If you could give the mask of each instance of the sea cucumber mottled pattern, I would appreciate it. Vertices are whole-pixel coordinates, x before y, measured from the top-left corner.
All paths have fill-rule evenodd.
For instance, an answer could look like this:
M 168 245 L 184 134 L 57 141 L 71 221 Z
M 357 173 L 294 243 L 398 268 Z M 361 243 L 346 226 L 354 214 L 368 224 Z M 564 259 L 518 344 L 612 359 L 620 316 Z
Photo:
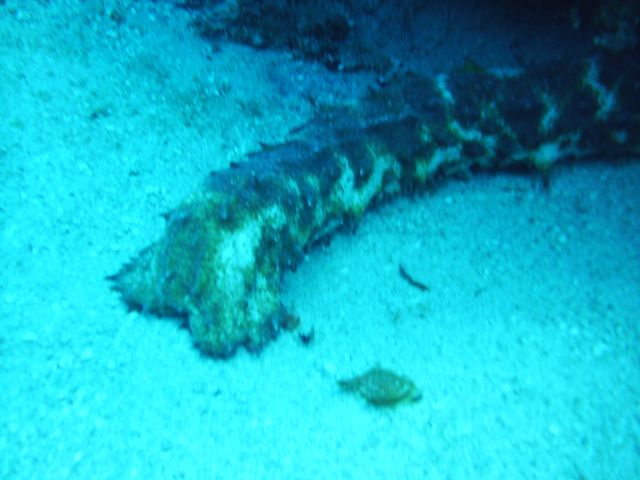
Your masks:
M 213 172 L 200 188 L 167 216 L 166 233 L 110 278 L 127 303 L 153 313 L 187 315 L 195 344 L 208 354 L 226 358 L 243 345 L 257 351 L 278 333 L 284 313 L 279 299 L 282 270 L 295 267 L 304 251 L 318 239 L 335 231 L 340 225 L 357 221 L 373 204 L 404 192 L 419 190 L 445 176 L 481 168 L 495 168 L 517 165 L 539 170 L 545 175 L 556 162 L 572 158 L 629 156 L 640 154 L 640 69 L 636 60 L 610 55 L 571 64 L 559 63 L 510 72 L 469 72 L 431 78 L 405 74 L 365 97 L 357 107 L 337 108 L 314 119 L 286 143 L 248 155 L 244 162 L 226 170 Z

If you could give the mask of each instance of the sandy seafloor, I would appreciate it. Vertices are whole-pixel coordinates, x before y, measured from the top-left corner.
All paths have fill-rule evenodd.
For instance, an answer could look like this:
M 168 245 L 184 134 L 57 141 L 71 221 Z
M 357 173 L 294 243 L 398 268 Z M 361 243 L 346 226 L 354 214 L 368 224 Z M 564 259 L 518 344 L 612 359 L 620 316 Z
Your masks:
M 242 350 L 228 362 L 201 356 L 177 321 L 129 313 L 104 278 L 163 232 L 162 212 L 179 203 L 213 169 L 222 168 L 265 142 L 277 142 L 313 112 L 303 93 L 306 83 L 328 98 L 349 90 L 317 67 L 301 64 L 283 53 L 261 52 L 229 44 L 214 52 L 188 28 L 189 14 L 164 3 L 135 2 L 120 25 L 105 15 L 113 2 L 8 2 L 0 4 L 0 479 L 240 479 L 245 478 L 640 479 L 640 163 L 579 163 L 556 170 L 549 193 L 535 177 L 493 174 L 446 183 L 431 194 L 395 201 L 367 215 L 354 234 L 339 234 L 329 246 L 313 250 L 297 272 L 284 278 L 284 302 L 301 316 L 303 329 L 315 328 L 315 341 L 306 348 L 293 333 L 284 333 L 257 356 Z M 379 410 L 339 391 L 334 381 L 378 364 L 410 376 L 422 390 L 423 400 L 391 410 Z M 431 286 L 428 293 L 412 288 L 398 276 L 398 263 Z

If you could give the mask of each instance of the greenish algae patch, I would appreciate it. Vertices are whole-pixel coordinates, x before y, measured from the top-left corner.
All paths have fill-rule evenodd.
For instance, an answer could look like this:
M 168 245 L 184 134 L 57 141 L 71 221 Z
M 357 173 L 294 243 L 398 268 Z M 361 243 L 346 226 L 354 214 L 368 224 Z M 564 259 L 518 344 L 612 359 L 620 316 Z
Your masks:
M 420 391 L 411 379 L 397 374 L 391 371 L 379 367 L 375 367 L 362 374 L 352 378 L 339 380 L 338 384 L 343 391 L 355 394 L 365 399 L 368 403 L 377 407 L 391 407 L 405 403 L 417 402 L 421 399 L 422 395 Z

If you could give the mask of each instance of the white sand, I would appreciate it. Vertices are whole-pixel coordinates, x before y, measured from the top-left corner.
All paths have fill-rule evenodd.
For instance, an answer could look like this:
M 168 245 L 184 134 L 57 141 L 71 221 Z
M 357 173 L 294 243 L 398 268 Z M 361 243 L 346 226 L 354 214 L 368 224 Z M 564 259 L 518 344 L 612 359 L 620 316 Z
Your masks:
M 189 17 L 162 3 L 135 2 L 120 25 L 104 15 L 113 1 L 8 2 L 0 7 L 0 323 L 0 479 L 35 479 L 445 478 L 640 479 L 640 165 L 591 164 L 560 169 L 548 194 L 531 177 L 479 176 L 467 182 L 451 182 L 429 195 L 390 204 L 368 215 L 355 233 L 337 235 L 330 247 L 314 250 L 296 273 L 285 277 L 284 299 L 317 334 L 312 346 L 302 347 L 295 334 L 284 333 L 257 357 L 242 351 L 228 362 L 201 356 L 177 322 L 128 312 L 103 278 L 163 232 L 161 214 L 198 186 L 209 170 L 225 166 L 262 142 L 276 142 L 312 113 L 301 90 L 283 88 L 283 72 L 303 76 L 314 70 L 276 54 L 227 45 L 214 53 L 187 28 Z M 393 410 L 379 411 L 339 392 L 334 379 L 360 372 L 377 363 L 412 377 L 423 391 L 423 401 Z M 422 293 L 398 277 L 399 264 L 431 287 Z

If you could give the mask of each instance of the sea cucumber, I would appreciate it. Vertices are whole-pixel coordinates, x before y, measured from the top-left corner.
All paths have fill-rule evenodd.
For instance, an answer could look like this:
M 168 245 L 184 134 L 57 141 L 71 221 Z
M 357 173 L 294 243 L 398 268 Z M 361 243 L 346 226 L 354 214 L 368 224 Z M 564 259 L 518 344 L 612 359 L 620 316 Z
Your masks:
M 257 351 L 278 333 L 286 316 L 280 301 L 280 281 L 284 269 L 295 268 L 306 249 L 344 224 L 356 222 L 373 204 L 399 194 L 423 189 L 441 178 L 482 168 L 525 167 L 547 173 L 557 161 L 573 158 L 630 156 L 640 154 L 640 69 L 636 59 L 605 55 L 583 61 L 548 64 L 513 73 L 469 71 L 430 79 L 406 73 L 363 98 L 357 107 L 336 108 L 317 117 L 286 143 L 260 150 L 229 169 L 211 173 L 202 187 L 166 216 L 166 233 L 109 279 L 129 305 L 157 314 L 186 314 L 194 341 L 205 353 L 226 358 L 243 345 Z

